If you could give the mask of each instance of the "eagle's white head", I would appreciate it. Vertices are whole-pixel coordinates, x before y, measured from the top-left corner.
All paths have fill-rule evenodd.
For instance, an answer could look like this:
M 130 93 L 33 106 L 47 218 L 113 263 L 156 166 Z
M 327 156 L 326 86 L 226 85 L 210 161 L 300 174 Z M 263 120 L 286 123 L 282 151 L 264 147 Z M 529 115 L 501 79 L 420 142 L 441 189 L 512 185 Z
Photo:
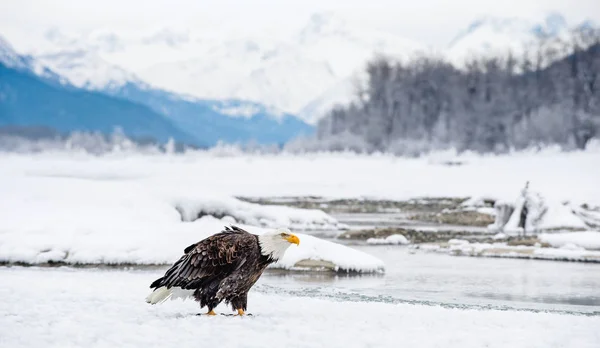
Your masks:
M 262 255 L 269 256 L 276 261 L 280 259 L 291 244 L 299 245 L 299 239 L 296 235 L 292 234 L 290 230 L 286 228 L 278 228 L 276 230 L 259 235 L 258 239 L 261 250 Z

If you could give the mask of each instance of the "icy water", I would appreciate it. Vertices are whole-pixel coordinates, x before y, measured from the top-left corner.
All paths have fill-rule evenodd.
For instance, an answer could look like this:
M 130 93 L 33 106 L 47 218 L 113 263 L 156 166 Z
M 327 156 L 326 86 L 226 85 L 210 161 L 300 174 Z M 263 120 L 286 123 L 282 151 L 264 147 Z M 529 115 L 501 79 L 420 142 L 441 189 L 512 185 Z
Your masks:
M 539 311 L 593 315 L 600 315 L 600 264 L 501 258 L 460 257 L 412 250 L 405 246 L 369 245 L 360 241 L 339 240 L 335 238 L 339 232 L 305 232 L 334 242 L 341 243 L 381 258 L 386 264 L 386 274 L 370 275 L 344 275 L 332 273 L 313 273 L 269 271 L 256 286 L 259 291 L 270 292 L 287 292 L 299 296 L 323 297 L 354 301 L 366 301 L 390 303 L 408 303 L 455 308 L 461 308 Z M 353 229 L 387 226 L 420 227 L 420 222 L 408 220 L 405 215 L 398 213 L 379 214 L 336 214 L 336 218 Z M 444 226 L 445 230 L 451 227 L 483 233 L 484 228 L 463 226 Z M 440 225 L 422 224 L 422 227 L 440 227 Z
M 300 296 L 323 297 L 355 301 L 367 301 L 397 303 L 410 303 L 457 308 L 470 308 L 543 311 L 600 315 L 600 265 L 594 264 L 531 260 L 463 257 L 421 252 L 412 253 L 406 246 L 385 246 L 353 245 L 353 247 L 381 258 L 386 264 L 386 273 L 381 275 L 347 275 L 272 271 L 265 274 L 257 285 L 257 290 L 265 292 L 287 292 Z

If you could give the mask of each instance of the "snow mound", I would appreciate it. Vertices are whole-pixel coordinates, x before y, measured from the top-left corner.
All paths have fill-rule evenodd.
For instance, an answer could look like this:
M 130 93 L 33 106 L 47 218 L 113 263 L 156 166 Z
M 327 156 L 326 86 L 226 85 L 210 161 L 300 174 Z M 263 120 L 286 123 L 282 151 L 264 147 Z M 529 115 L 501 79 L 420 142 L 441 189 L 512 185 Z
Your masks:
M 383 261 L 375 257 L 365 253 L 342 245 L 327 241 L 311 236 L 303 234 L 297 234 L 301 242 L 298 248 L 291 247 L 287 250 L 283 258 L 271 266 L 272 268 L 295 269 L 320 269 L 347 272 L 374 273 L 379 273 L 384 271 L 385 267 Z
M 400 234 L 395 234 L 389 236 L 385 238 L 370 238 L 365 241 L 369 244 L 382 245 L 405 245 L 410 243 L 406 237 Z
M 547 243 L 554 247 L 563 247 L 566 245 L 573 245 L 590 250 L 600 250 L 600 232 L 588 231 L 583 232 L 551 233 L 544 233 L 539 235 L 538 237 L 542 242 Z
M 46 177 L 6 178 L 0 184 L 3 198 L 0 202 L 0 262 L 33 264 L 48 263 L 83 264 L 171 264 L 181 256 L 184 248 L 222 230 L 236 218 L 228 215 L 218 218 L 206 215 L 192 221 L 182 221 L 182 216 L 175 208 L 172 202 L 182 198 L 182 192 L 175 187 L 171 190 L 152 190 L 152 186 L 131 180 L 117 180 L 110 178 L 95 180 L 76 178 Z M 286 255 L 276 267 L 306 269 L 311 259 L 316 269 L 319 263 L 328 265 L 328 269 L 343 271 L 374 272 L 383 270 L 384 264 L 374 257 L 347 247 L 302 234 L 298 234 L 301 241 L 300 247 L 292 246 Z M 194 201 L 191 197 L 196 194 L 189 189 L 188 202 L 201 202 L 208 208 L 211 202 L 221 207 L 236 203 L 243 208 L 239 216 L 249 217 L 253 213 L 259 214 L 255 221 L 263 221 L 267 225 L 295 221 L 303 213 L 301 209 L 269 207 L 263 212 L 260 205 L 247 204 L 233 199 L 222 201 L 214 200 Z M 306 218 L 302 219 L 303 226 L 311 224 L 310 216 L 317 216 L 321 220 L 326 218 L 314 211 L 308 211 Z M 240 224 L 241 227 L 258 234 L 265 232 L 265 228 Z M 189 203 L 189 209 L 199 206 Z M 170 197 L 165 196 L 166 192 L 172 192 Z M 265 216 L 274 218 L 269 221 Z

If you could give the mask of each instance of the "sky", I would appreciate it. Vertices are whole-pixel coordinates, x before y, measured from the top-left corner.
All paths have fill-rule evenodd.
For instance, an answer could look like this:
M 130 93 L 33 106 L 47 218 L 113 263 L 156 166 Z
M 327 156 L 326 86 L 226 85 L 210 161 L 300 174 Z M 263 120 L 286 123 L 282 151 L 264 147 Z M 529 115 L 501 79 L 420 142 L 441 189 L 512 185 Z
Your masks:
M 411 1 L 389 0 L 306 0 L 297 1 L 269 0 L 107 0 L 99 1 L 77 0 L 1 0 L 0 5 L 0 35 L 7 37 L 17 48 L 33 44 L 48 28 L 58 28 L 66 32 L 77 34 L 97 29 L 106 29 L 116 31 L 150 31 L 169 26 L 194 30 L 230 28 L 240 31 L 267 29 L 284 30 L 299 28 L 306 22 L 311 14 L 316 12 L 329 11 L 341 16 L 351 23 L 370 28 L 384 30 L 435 47 L 446 46 L 457 33 L 478 17 L 488 15 L 518 17 L 535 19 L 550 11 L 555 11 L 564 15 L 569 23 L 578 23 L 588 18 L 600 23 L 600 1 L 596 0 L 451 0 L 423 0 Z

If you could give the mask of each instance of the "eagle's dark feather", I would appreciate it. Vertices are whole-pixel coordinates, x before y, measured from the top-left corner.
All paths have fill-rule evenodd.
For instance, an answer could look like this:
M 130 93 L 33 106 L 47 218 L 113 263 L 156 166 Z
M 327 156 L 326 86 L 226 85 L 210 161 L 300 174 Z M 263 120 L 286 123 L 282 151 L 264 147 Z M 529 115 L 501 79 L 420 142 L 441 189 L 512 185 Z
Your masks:
M 246 310 L 247 300 L 247 293 L 258 279 L 264 270 L 273 260 L 261 254 L 258 237 L 236 226 L 231 226 L 222 231 L 186 248 L 182 257 L 167 271 L 163 277 L 156 280 L 149 286 L 153 288 L 168 287 L 166 288 L 178 287 L 189 290 L 194 290 L 194 298 L 200 302 L 201 307 L 208 306 L 209 312 L 222 301 L 231 304 L 233 308 Z

